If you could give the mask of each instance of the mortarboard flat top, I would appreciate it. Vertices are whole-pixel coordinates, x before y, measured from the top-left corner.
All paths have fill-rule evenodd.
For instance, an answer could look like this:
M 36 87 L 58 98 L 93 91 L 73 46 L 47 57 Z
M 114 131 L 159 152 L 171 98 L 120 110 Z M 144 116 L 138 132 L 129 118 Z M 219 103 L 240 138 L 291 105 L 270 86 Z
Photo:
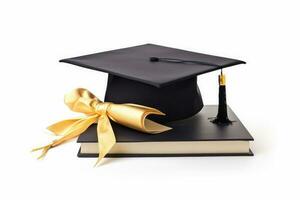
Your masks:
M 104 52 L 61 60 L 60 62 L 63 62 L 77 65 L 83 67 L 104 72 L 135 81 L 148 84 L 157 87 L 162 87 L 181 80 L 185 80 L 199 75 L 223 68 L 245 63 L 244 61 L 233 59 L 209 55 L 172 48 L 151 44 L 142 45 Z M 152 57 L 167 58 L 189 60 L 202 62 L 208 64 L 182 63 L 160 62 L 151 62 L 150 59 Z
M 166 114 L 166 116 L 153 116 L 153 119 L 163 122 L 174 121 L 190 117 L 199 112 L 203 108 L 203 103 L 200 91 L 197 82 L 197 75 L 203 74 L 209 72 L 231 66 L 244 63 L 243 61 L 192 52 L 151 44 L 143 45 L 115 50 L 61 60 L 60 61 L 108 73 L 108 81 L 104 101 L 116 103 L 133 103 L 156 108 Z

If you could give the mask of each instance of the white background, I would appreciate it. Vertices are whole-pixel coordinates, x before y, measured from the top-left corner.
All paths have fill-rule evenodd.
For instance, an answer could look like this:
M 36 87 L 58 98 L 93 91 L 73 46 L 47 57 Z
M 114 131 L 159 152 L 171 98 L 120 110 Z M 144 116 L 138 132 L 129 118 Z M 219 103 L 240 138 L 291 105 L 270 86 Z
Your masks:
M 1 102 L 0 187 L 0 199 L 163 199 L 186 199 L 190 198 L 207 199 L 267 199 L 276 198 L 295 199 L 299 198 L 299 141 L 300 137 L 299 126 L 299 71 L 300 33 L 299 29 L 300 9 L 297 1 L 206 1 L 141 1 L 70 1 L 56 0 L 48 1 L 29 0 L 23 1 L 8 0 L 0 2 L 0 74 Z M 63 103 L 63 94 L 77 87 L 86 87 L 103 99 L 106 85 L 106 74 L 57 62 L 59 59 L 142 44 L 151 43 L 245 60 L 248 64 L 226 69 L 227 81 L 227 99 L 229 104 L 255 138 L 252 148 L 256 155 L 252 157 L 143 158 L 106 159 L 101 167 L 93 168 L 96 159 L 78 159 L 76 155 L 79 145 L 74 141 L 51 150 L 43 161 L 36 160 L 37 154 L 30 153 L 31 148 L 45 144 L 53 138 L 45 131 L 45 127 L 53 122 L 75 116 Z M 197 77 L 205 104 L 216 104 L 218 94 L 217 79 L 218 71 Z

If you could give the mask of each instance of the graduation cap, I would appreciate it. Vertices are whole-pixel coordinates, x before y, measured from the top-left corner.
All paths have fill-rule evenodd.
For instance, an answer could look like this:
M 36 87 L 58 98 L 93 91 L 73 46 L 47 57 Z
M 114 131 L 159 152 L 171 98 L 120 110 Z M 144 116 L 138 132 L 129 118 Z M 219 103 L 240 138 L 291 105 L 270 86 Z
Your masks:
M 192 116 L 199 112 L 203 107 L 203 103 L 200 91 L 197 84 L 197 75 L 199 75 L 239 64 L 244 64 L 244 61 L 192 52 L 178 49 L 151 44 L 143 45 L 120 49 L 60 60 L 63 62 L 72 64 L 91 69 L 108 73 L 109 74 L 105 99 L 106 102 L 120 103 L 133 103 L 156 108 L 165 113 L 167 116 L 159 117 L 155 116 L 152 119 L 162 122 L 166 122 L 184 119 Z M 227 116 L 227 111 L 225 91 L 225 78 L 223 74 L 219 78 L 220 87 L 219 100 L 219 112 L 216 118 L 212 122 L 219 123 L 231 123 Z

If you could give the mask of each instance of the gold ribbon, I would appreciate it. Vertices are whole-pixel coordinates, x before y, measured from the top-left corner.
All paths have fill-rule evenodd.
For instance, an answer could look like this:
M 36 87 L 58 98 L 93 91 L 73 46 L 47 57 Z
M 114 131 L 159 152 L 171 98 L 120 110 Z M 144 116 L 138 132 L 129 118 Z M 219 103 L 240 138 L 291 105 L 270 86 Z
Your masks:
M 109 152 L 116 142 L 115 136 L 112 127 L 110 123 L 110 119 L 117 123 L 136 130 L 147 133 L 154 134 L 160 133 L 171 129 L 171 128 L 145 118 L 150 114 L 161 115 L 165 115 L 165 114 L 156 109 L 140 105 L 127 103 L 125 104 L 116 104 L 108 102 L 102 102 L 94 95 L 86 89 L 78 88 L 65 95 L 64 102 L 73 111 L 86 114 L 84 118 L 79 118 L 64 120 L 54 124 L 48 127 L 48 130 L 52 131 L 56 135 L 62 137 L 43 147 L 33 149 L 32 151 L 42 150 L 42 154 L 37 158 L 41 158 L 45 156 L 49 149 L 57 146 L 83 133 L 88 127 L 94 123 L 97 123 L 97 131 L 99 155 L 98 159 L 95 165 L 97 165 L 102 158 Z

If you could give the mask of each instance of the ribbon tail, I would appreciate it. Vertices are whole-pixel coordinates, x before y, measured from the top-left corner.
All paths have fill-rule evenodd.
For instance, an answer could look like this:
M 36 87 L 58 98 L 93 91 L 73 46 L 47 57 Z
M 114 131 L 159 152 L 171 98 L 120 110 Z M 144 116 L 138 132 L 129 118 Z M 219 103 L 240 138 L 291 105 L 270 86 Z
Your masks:
M 97 121 L 98 115 L 92 115 L 94 116 L 90 116 L 84 119 L 81 119 L 76 122 L 72 124 L 72 126 L 67 129 L 64 133 L 64 136 L 56 140 L 55 140 L 49 144 L 48 145 L 33 149 L 32 151 L 35 151 L 42 150 L 42 154 L 38 157 L 38 159 L 42 158 L 47 154 L 48 150 L 61 144 L 73 138 L 78 136 L 82 133 L 92 124 Z
M 54 134 L 58 136 L 61 135 L 65 135 L 68 130 L 74 126 L 79 121 L 83 119 L 81 118 L 77 118 L 73 119 L 63 120 L 53 124 L 46 128 L 49 130 L 54 133 Z
M 107 115 L 106 114 L 102 114 L 98 121 L 97 130 L 98 144 L 98 148 L 99 154 L 98 159 L 95 164 L 95 166 L 97 166 L 101 160 L 101 159 L 105 157 L 105 155 L 109 152 L 116 142 L 116 140 L 111 124 L 109 119 Z
M 32 149 L 31 153 L 32 152 L 33 152 L 37 151 L 42 150 L 42 151 L 41 155 L 36 159 L 40 159 L 44 157 L 45 157 L 45 156 L 50 148 L 51 148 L 51 144 L 41 147 Z

